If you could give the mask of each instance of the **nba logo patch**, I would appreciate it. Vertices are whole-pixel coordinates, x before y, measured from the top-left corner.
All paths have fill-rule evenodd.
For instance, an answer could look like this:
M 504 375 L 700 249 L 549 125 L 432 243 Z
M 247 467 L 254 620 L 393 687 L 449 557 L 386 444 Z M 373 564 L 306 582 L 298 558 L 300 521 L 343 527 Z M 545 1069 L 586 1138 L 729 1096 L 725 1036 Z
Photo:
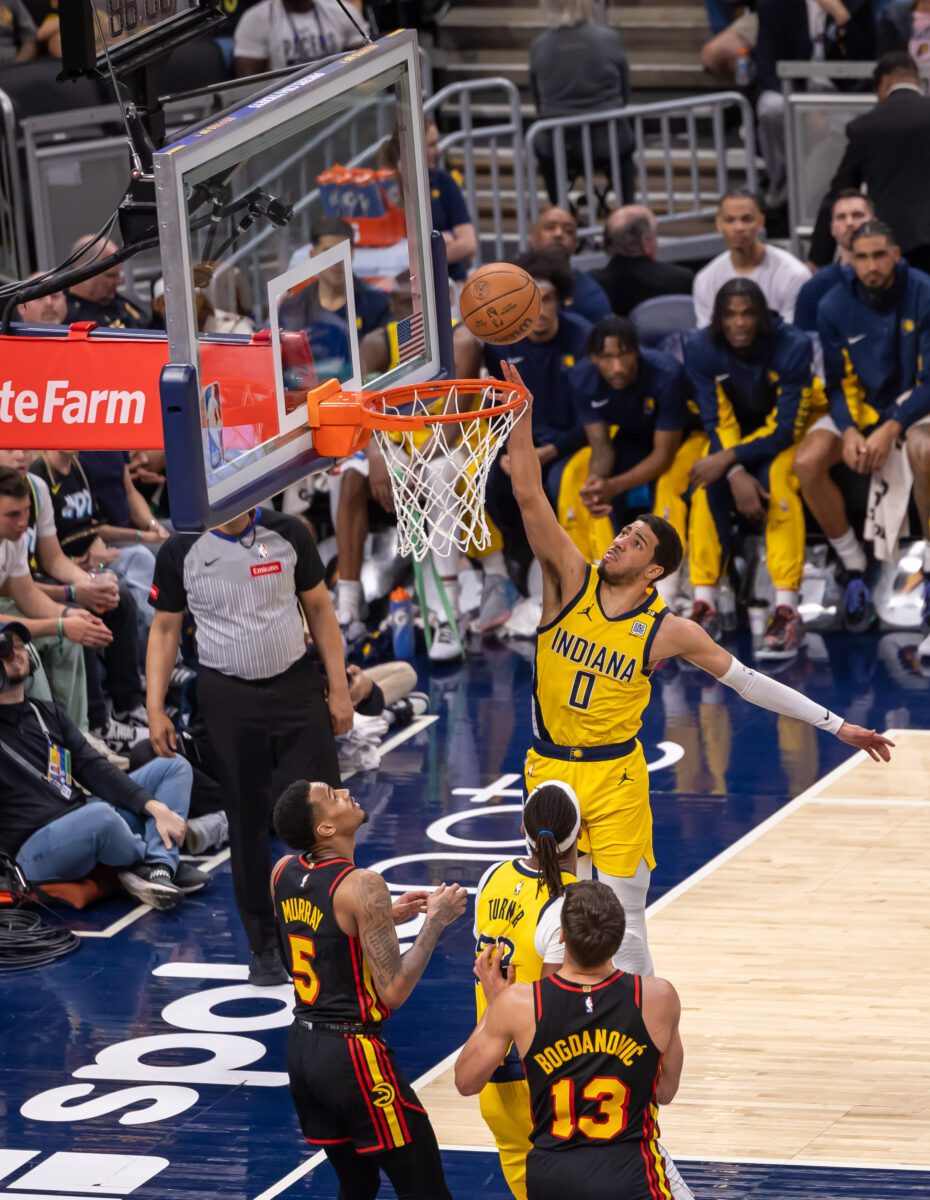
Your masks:
M 644 637 L 647 631 L 647 627 L 644 622 L 634 621 L 631 628 L 631 635 L 640 638 Z
M 518 882 L 514 889 L 514 896 L 519 895 L 523 887 L 523 882 Z
M 588 1014 L 593 1014 L 594 1009 L 592 996 L 588 995 L 585 999 L 585 1009 Z
M 267 561 L 269 557 L 269 553 L 264 543 L 258 544 L 257 550 L 259 557 L 262 561 Z

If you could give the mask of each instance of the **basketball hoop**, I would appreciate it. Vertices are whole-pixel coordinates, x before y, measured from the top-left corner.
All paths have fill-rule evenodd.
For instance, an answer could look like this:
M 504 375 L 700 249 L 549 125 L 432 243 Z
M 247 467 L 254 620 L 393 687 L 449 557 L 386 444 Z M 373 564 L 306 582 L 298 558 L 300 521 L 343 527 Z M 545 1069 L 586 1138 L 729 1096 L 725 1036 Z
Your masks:
M 523 385 L 490 379 L 484 380 L 445 380 L 367 392 L 345 392 L 334 379 L 307 393 L 308 419 L 316 452 L 325 457 L 345 458 L 366 447 L 373 432 L 388 468 L 397 519 L 400 553 L 421 562 L 433 548 L 446 555 L 452 549 L 484 551 L 490 544 L 491 536 L 485 513 L 485 495 L 489 469 L 526 405 L 527 391 Z

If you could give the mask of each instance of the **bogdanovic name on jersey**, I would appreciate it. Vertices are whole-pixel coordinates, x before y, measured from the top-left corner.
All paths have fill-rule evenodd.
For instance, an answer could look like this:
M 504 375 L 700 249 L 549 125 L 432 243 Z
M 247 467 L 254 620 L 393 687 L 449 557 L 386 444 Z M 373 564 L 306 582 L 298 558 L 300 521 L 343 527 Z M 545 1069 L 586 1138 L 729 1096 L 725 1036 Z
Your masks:
M 561 626 L 556 630 L 551 647 L 552 651 L 571 662 L 591 671 L 610 677 L 619 682 L 631 682 L 635 675 L 638 662 L 637 657 L 625 655 L 579 635 L 569 634 Z
M 566 1038 L 558 1040 L 532 1056 L 534 1060 L 547 1075 L 572 1059 L 585 1054 L 613 1054 L 627 1066 L 631 1066 L 636 1059 L 645 1053 L 647 1045 L 638 1043 L 632 1038 L 617 1031 L 598 1027 L 590 1032 L 586 1030 L 579 1034 L 572 1034 Z

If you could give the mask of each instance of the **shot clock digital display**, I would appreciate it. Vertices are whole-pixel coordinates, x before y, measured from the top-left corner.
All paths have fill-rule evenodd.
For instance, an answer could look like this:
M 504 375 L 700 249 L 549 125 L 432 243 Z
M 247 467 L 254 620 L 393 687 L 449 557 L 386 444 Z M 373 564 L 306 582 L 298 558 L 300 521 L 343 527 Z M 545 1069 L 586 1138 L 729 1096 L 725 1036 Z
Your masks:
M 118 73 L 124 74 L 154 61 L 224 18 L 218 0 L 68 0 L 60 5 L 63 74 L 67 77 L 100 73 L 106 70 L 107 54 Z

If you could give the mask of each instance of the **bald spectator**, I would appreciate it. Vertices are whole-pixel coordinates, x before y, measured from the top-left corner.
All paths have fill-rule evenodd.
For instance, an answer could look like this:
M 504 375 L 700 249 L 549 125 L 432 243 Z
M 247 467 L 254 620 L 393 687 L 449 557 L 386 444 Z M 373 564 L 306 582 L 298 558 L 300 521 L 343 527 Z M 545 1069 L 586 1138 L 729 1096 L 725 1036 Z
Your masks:
M 149 322 L 147 314 L 119 292 L 123 280 L 123 272 L 120 264 L 105 268 L 95 275 L 67 290 L 67 323 L 95 321 L 98 325 L 119 328 L 148 328 Z M 74 243 L 73 250 L 80 253 L 75 265 L 79 266 L 98 260 L 102 262 L 120 250 L 114 242 L 106 242 L 101 246 L 92 235 L 84 235 Z
M 743 188 L 734 188 L 722 197 L 716 221 L 717 230 L 728 248 L 698 273 L 694 281 L 693 295 L 698 329 L 710 325 L 716 297 L 721 287 L 731 279 L 745 277 L 756 283 L 762 291 L 769 309 L 777 313 L 786 323 L 793 323 L 797 298 L 802 286 L 812 277 L 809 269 L 789 252 L 762 240 L 766 222 L 761 199 Z
M 553 205 L 544 211 L 531 227 L 528 243 L 531 251 L 551 252 L 563 257 L 572 274 L 573 284 L 573 295 L 561 306 L 593 324 L 611 312 L 609 299 L 601 287 L 589 273 L 573 268 L 569 259 L 578 249 L 577 222 L 571 212 Z
M 612 213 L 606 224 L 606 249 L 610 259 L 603 269 L 592 273 L 592 278 L 604 289 L 614 313 L 626 317 L 641 302 L 663 295 L 691 295 L 694 276 L 688 268 L 676 264 L 658 262 L 658 226 L 656 216 L 647 206 L 627 205 Z

